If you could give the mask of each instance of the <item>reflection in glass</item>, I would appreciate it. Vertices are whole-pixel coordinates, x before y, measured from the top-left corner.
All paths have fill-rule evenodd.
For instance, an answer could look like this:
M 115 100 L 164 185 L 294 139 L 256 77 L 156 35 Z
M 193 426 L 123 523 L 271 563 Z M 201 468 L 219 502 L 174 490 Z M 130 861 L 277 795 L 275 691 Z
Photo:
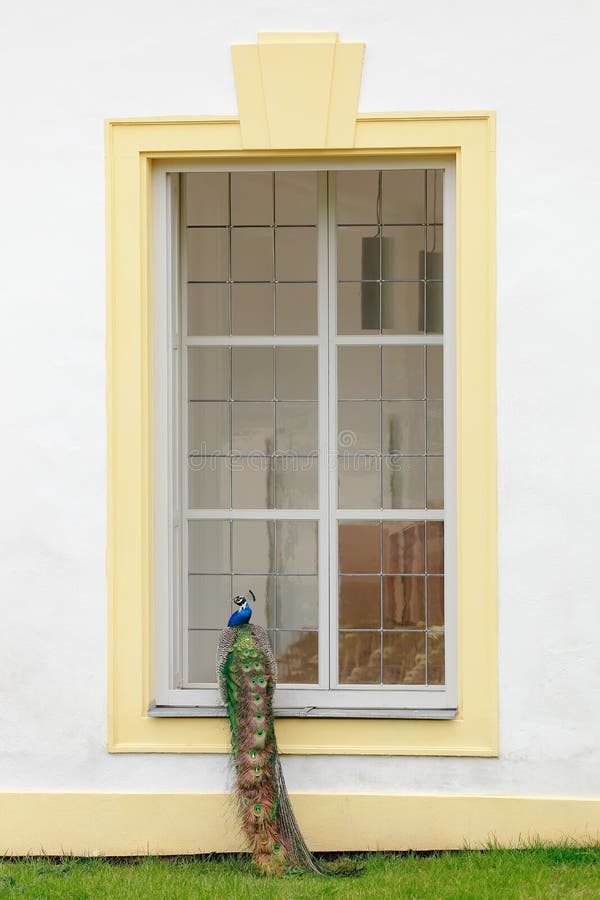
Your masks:
M 186 221 L 187 225 L 220 225 L 224 226 L 229 224 L 228 209 L 228 181 L 229 177 L 227 173 L 190 173 L 185 176 L 185 201 Z
M 251 284 L 241 283 L 232 285 L 231 290 L 232 314 L 232 335 L 268 335 L 273 333 L 273 286 L 269 283 L 257 283 Z
M 190 284 L 187 288 L 187 315 L 188 319 L 187 326 L 188 334 L 192 336 L 209 335 L 220 335 L 229 333 L 229 317 L 228 286 L 224 284 Z
M 444 578 L 441 576 L 427 576 L 427 622 L 428 628 L 444 628 Z
M 218 644 L 220 630 L 206 631 L 188 631 L 188 683 L 206 683 L 215 684 L 215 665 L 214 660 L 215 648 Z
M 390 574 L 394 573 L 405 574 L 424 573 L 425 569 L 425 526 L 424 522 L 399 521 L 384 521 L 383 526 L 383 571 Z
M 278 670 L 278 683 L 314 684 L 318 682 L 318 633 L 314 631 L 295 632 L 291 631 L 277 631 L 276 636 L 276 651 Z
M 276 334 L 281 335 L 317 335 L 317 288 L 316 284 L 281 283 L 276 286 Z
M 314 458 L 300 458 L 295 457 L 282 457 L 274 459 L 275 467 L 276 508 L 285 509 L 315 509 L 318 505 L 318 460 Z
M 237 281 L 271 281 L 273 277 L 273 239 L 272 228 L 234 228 L 231 233 L 231 262 L 232 280 Z
M 276 352 L 276 390 L 278 399 L 292 399 L 317 400 L 317 347 L 277 347 Z
M 367 224 L 378 223 L 378 197 L 379 175 L 377 171 L 341 171 L 336 173 L 336 212 L 338 224 Z
M 381 569 L 380 522 L 340 522 L 338 527 L 339 543 L 339 572 L 344 573 L 379 573 Z
M 229 402 L 212 402 L 190 401 L 189 406 L 188 445 L 190 454 L 203 455 L 215 453 L 229 453 L 230 447 Z
M 339 580 L 339 628 L 381 628 L 381 583 L 379 575 L 342 575 Z
M 255 509 L 273 508 L 274 502 L 272 460 L 267 457 L 262 456 L 246 458 L 234 458 L 231 462 L 232 492 L 232 507 Z
M 345 454 L 338 456 L 338 485 L 339 491 L 338 504 L 341 509 L 366 509 L 381 508 L 381 467 L 380 460 L 373 456 L 354 456 Z
M 232 449 L 234 453 L 242 453 L 271 454 L 274 450 L 274 402 L 251 402 L 237 401 L 232 404 Z
M 192 282 L 197 281 L 216 282 L 225 281 L 228 276 L 228 228 L 188 228 L 187 233 L 187 279 Z
M 276 172 L 275 177 L 275 217 L 277 225 L 316 225 L 317 219 L 317 172 Z
M 444 492 L 443 475 L 443 459 L 438 457 L 432 457 L 427 459 L 427 507 L 431 509 L 439 509 L 443 508 L 443 496 Z
M 231 564 L 230 555 L 230 521 L 208 520 L 209 521 L 193 520 L 188 523 L 188 568 L 190 574 L 206 572 L 221 573 L 229 573 Z
M 443 398 L 443 348 L 440 346 L 429 346 L 426 348 L 427 362 L 427 396 L 430 398 Z
M 338 446 L 340 450 L 347 450 L 351 452 L 364 451 L 379 451 L 381 444 L 380 417 L 380 403 L 376 401 L 343 401 L 338 403 Z
M 339 680 L 341 684 L 381 684 L 381 632 L 339 632 Z
M 222 628 L 230 613 L 231 587 L 231 579 L 229 575 L 189 575 L 189 610 L 188 615 L 190 628 Z
M 271 400 L 273 396 L 273 350 L 269 347 L 233 347 L 232 352 L 232 395 L 234 400 Z
M 387 224 L 425 224 L 425 170 L 392 170 L 382 172 L 382 219 Z
M 421 633 L 400 632 L 383 634 L 383 684 L 425 684 L 425 634 Z
M 430 223 L 443 223 L 443 180 L 444 174 L 443 170 L 427 170 L 427 221 Z
M 427 452 L 434 454 L 443 453 L 444 446 L 443 431 L 443 400 L 429 400 L 427 403 Z
M 384 398 L 403 399 L 415 399 L 424 397 L 425 393 L 424 362 L 424 347 L 418 346 L 383 346 L 382 351 L 382 389 Z
M 299 228 L 287 227 L 276 229 L 275 241 L 276 276 L 279 281 L 315 281 L 317 277 L 317 229 L 307 227 Z
M 309 629 L 318 627 L 318 579 L 316 575 L 277 576 L 277 628 Z
M 443 286 L 442 282 L 427 282 L 426 291 L 426 330 L 428 334 L 443 334 Z
M 299 574 L 316 574 L 318 554 L 317 541 L 317 535 L 318 523 L 311 521 L 289 521 L 279 520 L 277 524 L 277 568 L 279 572 Z
M 354 283 L 340 283 L 337 287 L 337 326 L 338 334 L 366 334 L 379 332 L 379 321 L 378 317 L 379 303 L 379 283 Z M 370 309 L 374 309 L 378 312 L 376 317 L 363 315 L 365 305 Z
M 188 504 L 191 509 L 210 508 L 228 508 L 230 504 L 230 490 L 228 460 L 217 457 L 191 457 L 188 461 L 188 475 L 189 497 Z
M 248 573 L 270 573 L 274 571 L 275 565 L 275 527 L 273 521 L 248 520 L 232 522 L 232 531 L 233 571 Z
M 228 400 L 230 393 L 230 360 L 228 348 L 212 347 L 190 348 L 188 352 L 188 400 Z
M 431 521 L 427 523 L 427 573 L 444 574 L 444 522 Z
M 276 406 L 276 452 L 314 453 L 318 451 L 317 431 L 318 427 L 318 415 L 317 404 L 313 402 L 285 401 L 279 401 Z
M 408 226 L 384 226 L 383 232 L 384 240 L 389 239 L 391 248 L 389 258 L 393 263 L 393 270 L 391 265 L 386 269 L 384 264 L 383 280 L 415 280 L 423 277 L 422 269 L 425 244 L 425 229 L 422 227 Z
M 428 666 L 428 684 L 445 684 L 445 657 L 444 646 L 445 642 L 443 633 L 433 633 L 429 632 L 427 636 Z
M 338 398 L 343 399 L 375 399 L 380 397 L 381 367 L 380 347 L 374 346 L 338 347 Z
M 348 281 L 375 280 L 380 277 L 380 253 L 377 226 L 347 227 L 337 228 L 337 277 L 339 281 Z
M 423 333 L 425 328 L 424 299 L 424 291 L 422 282 L 387 282 L 382 284 L 382 302 L 383 334 L 416 334 Z
M 273 174 L 268 172 L 233 172 L 231 176 L 231 224 L 236 225 L 271 225 L 273 221 Z
M 425 403 L 421 401 L 383 401 L 382 409 L 383 453 L 403 453 L 408 454 L 425 452 Z
M 407 628 L 425 628 L 425 580 L 424 576 L 402 575 L 384 575 L 383 580 L 383 625 L 384 629 Z
M 394 509 L 421 509 L 425 507 L 425 460 L 421 457 L 408 457 L 387 457 L 382 460 L 383 492 L 383 507 Z

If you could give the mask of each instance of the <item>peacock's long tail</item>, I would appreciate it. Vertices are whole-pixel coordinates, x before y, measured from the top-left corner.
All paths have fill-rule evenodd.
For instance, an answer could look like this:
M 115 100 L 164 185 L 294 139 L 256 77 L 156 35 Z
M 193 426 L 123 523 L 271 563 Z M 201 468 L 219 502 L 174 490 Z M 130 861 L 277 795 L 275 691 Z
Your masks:
M 222 698 L 227 710 L 231 731 L 232 754 L 236 773 L 236 792 L 243 831 L 248 839 L 254 860 L 260 869 L 267 874 L 284 874 L 296 868 L 321 873 L 300 832 L 288 797 L 276 743 L 272 702 L 277 677 L 276 664 L 265 629 L 250 624 L 225 628 L 221 635 L 217 658 L 217 674 Z

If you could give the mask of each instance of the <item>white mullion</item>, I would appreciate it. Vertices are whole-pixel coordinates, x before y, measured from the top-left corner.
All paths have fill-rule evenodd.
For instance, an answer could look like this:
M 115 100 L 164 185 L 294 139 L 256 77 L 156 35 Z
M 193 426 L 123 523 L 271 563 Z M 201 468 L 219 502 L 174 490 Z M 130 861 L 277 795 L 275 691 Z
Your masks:
M 386 521 L 413 521 L 444 521 L 446 518 L 446 512 L 442 509 L 338 509 L 335 514 L 338 521 L 355 520 L 377 521 L 381 520 Z
M 428 345 L 443 345 L 443 335 L 437 335 L 417 334 L 415 335 L 340 335 L 335 337 L 335 342 L 338 346 L 351 345 L 392 345 L 396 346 L 401 345 L 415 345 L 419 346 Z
M 318 477 L 319 510 L 318 569 L 318 627 L 319 688 L 326 689 L 330 686 L 329 662 L 330 656 L 329 638 L 330 618 L 329 580 L 330 562 L 329 489 L 329 464 L 330 437 L 329 430 L 330 408 L 329 375 L 329 294 L 327 276 L 329 266 L 328 253 L 328 181 L 326 171 L 317 174 L 318 184 L 318 216 L 317 220 L 318 254 L 318 399 L 319 466 Z
M 328 529 L 330 536 L 330 568 L 329 591 L 330 623 L 327 635 L 330 651 L 329 688 L 333 689 L 338 682 L 338 533 L 336 517 L 338 501 L 337 410 L 337 266 L 336 251 L 337 247 L 335 210 L 336 206 L 336 178 L 334 172 L 328 172 L 328 221 L 327 225 L 328 243 L 328 283 L 329 309 L 328 313 L 329 397 L 330 408 L 329 417 L 329 450 L 328 463 L 329 503 Z

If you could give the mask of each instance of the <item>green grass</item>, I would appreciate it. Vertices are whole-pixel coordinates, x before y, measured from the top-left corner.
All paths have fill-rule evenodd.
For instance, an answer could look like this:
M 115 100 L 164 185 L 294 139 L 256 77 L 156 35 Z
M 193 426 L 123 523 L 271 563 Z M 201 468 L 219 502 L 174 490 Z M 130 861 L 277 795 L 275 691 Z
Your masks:
M 206 857 L 165 859 L 151 857 L 132 860 L 77 859 L 0 860 L 0 898 L 91 900 L 95 898 L 155 900 L 188 900 L 230 898 L 234 900 L 270 900 L 275 897 L 302 900 L 325 898 L 414 898 L 418 900 L 454 898 L 471 898 L 475 900 L 525 898 L 600 898 L 600 845 L 584 848 L 572 846 L 548 847 L 534 845 L 521 850 L 504 850 L 492 847 L 487 850 L 429 854 L 369 854 L 352 856 L 364 866 L 360 874 L 349 877 L 318 877 L 306 875 L 279 879 L 261 877 L 255 873 L 247 856 Z

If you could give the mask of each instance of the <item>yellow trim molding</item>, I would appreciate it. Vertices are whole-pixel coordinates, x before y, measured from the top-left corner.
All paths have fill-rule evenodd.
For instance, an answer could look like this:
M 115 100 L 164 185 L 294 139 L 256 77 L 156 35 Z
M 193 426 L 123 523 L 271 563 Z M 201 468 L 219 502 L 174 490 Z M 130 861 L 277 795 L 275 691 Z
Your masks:
M 323 90 L 336 100 L 329 103 L 326 138 L 323 109 L 307 126 L 312 148 L 298 142 L 306 106 L 297 93 L 296 121 L 266 85 L 265 101 L 255 94 L 242 99 L 241 68 L 236 68 L 242 117 L 205 117 L 109 121 L 106 125 L 108 310 L 107 331 L 108 482 L 109 688 L 109 749 L 114 752 L 226 752 L 229 739 L 225 720 L 195 718 L 148 718 L 146 709 L 153 698 L 152 510 L 153 506 L 152 403 L 151 177 L 153 161 L 167 158 L 177 161 L 254 160 L 314 159 L 326 168 L 337 160 L 445 157 L 456 160 L 457 314 L 457 473 L 459 713 L 452 721 L 279 719 L 276 726 L 282 753 L 486 756 L 497 755 L 496 482 L 495 373 L 495 138 L 493 113 L 383 113 L 355 116 L 357 62 L 353 60 L 353 77 L 331 86 L 338 64 L 339 43 L 329 35 L 285 39 L 279 35 L 259 42 L 262 78 L 287 83 L 286 51 L 327 51 L 329 62 L 318 68 Z M 258 111 L 253 124 L 254 107 L 267 110 L 268 136 Z M 305 100 L 316 87 L 307 86 Z M 352 146 L 345 145 L 351 130 Z
M 291 796 L 300 826 L 312 851 L 440 850 L 482 846 L 494 839 L 502 846 L 518 846 L 537 838 L 552 844 L 568 840 L 582 845 L 597 842 L 600 837 L 600 799 L 498 796 L 382 795 L 370 794 L 302 793 Z M 230 794 L 165 793 L 0 793 L 0 848 L 6 855 L 102 855 L 189 854 L 215 852 L 237 852 L 244 846 Z

